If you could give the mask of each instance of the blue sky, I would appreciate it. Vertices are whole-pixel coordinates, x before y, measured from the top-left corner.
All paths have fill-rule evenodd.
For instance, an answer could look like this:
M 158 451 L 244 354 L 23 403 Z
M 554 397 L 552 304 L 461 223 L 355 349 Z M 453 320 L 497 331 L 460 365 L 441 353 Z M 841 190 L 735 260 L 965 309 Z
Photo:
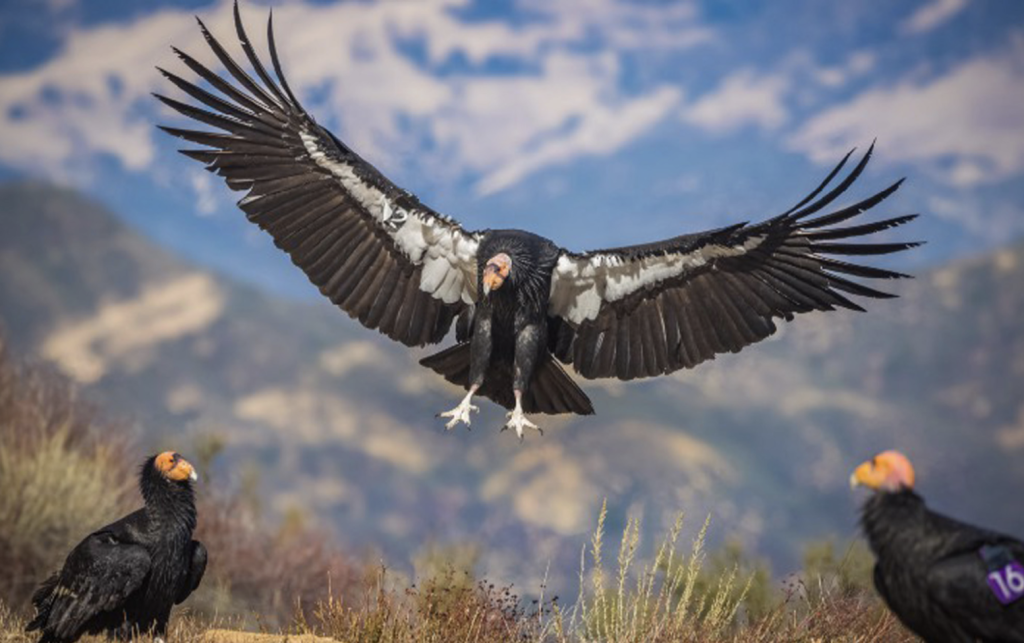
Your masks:
M 904 234 L 929 241 L 928 247 L 889 260 L 910 271 L 1019 239 L 1024 230 L 1024 5 L 1016 0 L 925 0 L 896 3 L 825 3 L 808 0 L 677 2 L 594 0 L 425 1 L 328 3 L 296 0 L 242 4 L 250 32 L 262 48 L 267 6 L 274 6 L 278 44 L 290 82 L 312 114 L 397 182 L 469 228 L 516 227 L 532 229 L 576 250 L 649 240 L 774 214 L 800 199 L 848 149 L 879 139 L 875 161 L 852 199 L 907 175 L 907 185 L 883 207 L 886 214 L 922 212 L 925 216 Z M 177 145 L 153 125 L 182 123 L 148 96 L 154 90 L 177 96 L 153 67 L 188 73 L 169 50 L 173 44 L 213 64 L 191 16 L 198 13 L 234 52 L 228 1 L 7 0 L 0 8 L 0 178 L 39 177 L 82 189 L 113 208 L 136 228 L 179 254 L 279 292 L 310 295 L 304 279 L 232 205 L 239 196 L 175 151 Z

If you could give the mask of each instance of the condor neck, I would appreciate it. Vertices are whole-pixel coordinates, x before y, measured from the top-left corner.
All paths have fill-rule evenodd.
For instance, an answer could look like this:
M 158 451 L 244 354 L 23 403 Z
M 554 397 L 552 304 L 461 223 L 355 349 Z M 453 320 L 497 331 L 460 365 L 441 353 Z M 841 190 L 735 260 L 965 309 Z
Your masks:
M 865 502 L 862 510 L 861 523 L 870 546 L 877 556 L 894 551 L 898 552 L 904 544 L 912 547 L 916 532 L 913 526 L 920 523 L 927 510 L 921 497 L 911 490 L 905 489 L 895 492 L 877 492 Z
M 507 254 L 511 260 L 511 274 L 503 287 L 496 291 L 492 291 L 494 295 L 501 295 L 494 300 L 513 302 L 518 306 L 531 303 L 541 308 L 545 307 L 550 287 L 550 272 L 558 253 L 546 246 L 546 241 L 535 235 L 513 230 L 497 232 L 480 251 L 481 256 L 491 256 L 499 252 Z
M 190 484 L 173 482 L 161 477 L 156 478 L 147 476 L 142 479 L 140 487 L 145 503 L 145 510 L 152 526 L 165 531 L 170 529 L 178 535 L 190 537 L 196 525 L 196 513 L 193 490 Z

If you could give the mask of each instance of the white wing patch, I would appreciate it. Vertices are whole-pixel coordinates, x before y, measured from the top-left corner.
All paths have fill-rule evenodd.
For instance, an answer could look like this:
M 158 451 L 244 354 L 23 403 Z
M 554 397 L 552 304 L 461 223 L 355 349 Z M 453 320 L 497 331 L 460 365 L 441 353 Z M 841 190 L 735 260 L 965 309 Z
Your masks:
M 415 264 L 423 266 L 419 289 L 450 305 L 462 299 L 465 303 L 473 303 L 476 298 L 476 253 L 478 240 L 456 228 L 447 226 L 438 218 L 419 211 L 396 207 L 388 197 L 376 187 L 362 180 L 356 173 L 352 165 L 336 160 L 324 152 L 318 145 L 318 138 L 303 129 L 299 135 L 312 161 L 339 180 L 343 186 L 395 241 L 397 247 Z
M 644 288 L 651 288 L 665 280 L 673 278 L 700 267 L 716 258 L 742 255 L 759 246 L 765 237 L 755 236 L 736 246 L 709 245 L 687 253 L 668 253 L 631 260 L 615 254 L 599 254 L 576 258 L 565 255 L 560 257 L 553 273 L 549 311 L 577 325 L 597 317 L 603 302 L 615 302 Z

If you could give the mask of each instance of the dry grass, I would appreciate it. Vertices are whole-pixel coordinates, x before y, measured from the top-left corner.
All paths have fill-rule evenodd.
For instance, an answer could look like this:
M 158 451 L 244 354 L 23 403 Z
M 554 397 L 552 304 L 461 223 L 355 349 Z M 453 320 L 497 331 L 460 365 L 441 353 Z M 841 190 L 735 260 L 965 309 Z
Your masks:
M 468 585 L 460 572 L 452 572 L 452 576 L 442 575 L 425 583 L 422 587 L 410 587 L 402 591 L 386 589 L 387 573 L 382 569 L 360 599 L 350 603 L 332 597 L 318 604 L 312 619 L 295 623 L 295 632 L 323 636 L 350 643 L 441 643 L 451 641 L 472 641 L 480 643 L 539 640 L 538 635 L 541 629 L 536 615 L 525 611 L 519 598 L 508 588 L 501 588 L 482 582 Z
M 230 621 L 212 621 L 196 618 L 186 612 L 180 613 L 170 622 L 166 639 L 175 643 L 228 643 L 228 641 L 218 641 L 210 636 L 211 632 L 222 631 L 237 631 L 237 629 L 222 630 L 217 628 L 237 628 L 237 623 Z M 39 637 L 34 633 L 26 633 L 24 629 L 26 621 L 0 599 L 0 643 L 34 643 Z M 107 638 L 100 636 L 85 636 L 78 640 L 82 643 L 109 643 Z M 132 639 L 134 643 L 157 643 L 153 637 L 139 634 Z M 237 643 L 253 643 L 250 641 L 241 641 Z
M 325 597 L 307 609 L 297 609 L 289 626 L 255 634 L 238 631 L 247 624 L 237 617 L 229 620 L 190 610 L 176 612 L 169 637 L 187 643 L 270 643 L 277 641 L 312 643 L 335 640 L 347 643 L 431 643 L 464 642 L 487 643 L 624 643 L 828 641 L 895 643 L 914 640 L 871 593 L 838 583 L 838 574 L 794 581 L 767 614 L 754 620 L 741 614 L 751 575 L 742 576 L 733 571 L 719 575 L 706 591 L 698 584 L 706 559 L 704 544 L 710 521 L 706 520 L 688 547 L 677 547 L 683 524 L 682 515 L 660 545 L 655 559 L 640 566 L 635 556 L 642 538 L 637 521 L 630 522 L 618 542 L 614 565 L 607 566 L 603 510 L 581 562 L 579 597 L 571 607 L 563 608 L 556 597 L 543 596 L 532 602 L 522 601 L 511 589 L 473 580 L 465 569 L 438 572 L 411 588 L 391 588 L 386 570 L 378 570 L 355 597 L 345 597 L 324 585 Z M 0 643 L 21 643 L 31 640 L 21 633 L 22 621 L 0 603 Z M 272 592 L 279 592 L 290 580 L 286 573 Z
M 0 337 L 0 490 L 0 570 L 0 598 L 15 606 L 23 603 L 39 581 L 61 564 L 68 550 L 96 525 L 116 518 L 130 507 L 135 471 L 126 457 L 127 448 L 122 426 L 101 418 L 94 408 L 77 399 L 73 388 L 59 376 L 44 369 L 14 362 Z
M 327 637 L 353 643 L 394 643 L 445 642 L 626 643 L 828 641 L 895 643 L 914 640 L 870 592 L 842 581 L 846 559 L 828 559 L 827 571 L 809 581 L 797 581 L 773 600 L 772 608 L 756 619 L 745 615 L 744 604 L 755 573 L 739 574 L 739 565 L 710 579 L 706 575 L 705 539 L 710 523 L 706 519 L 692 542 L 682 549 L 677 545 L 683 528 L 682 514 L 661 544 L 654 560 L 639 566 L 636 556 L 642 538 L 637 520 L 629 522 L 617 545 L 614 565 L 606 567 L 607 548 L 604 525 L 606 510 L 602 509 L 595 531 L 581 556 L 579 597 L 571 607 L 563 608 L 556 597 L 541 597 L 527 605 L 509 589 L 467 579 L 464 571 L 450 571 L 404 591 L 388 590 L 383 569 L 361 599 L 354 602 L 331 598 L 318 604 L 312 619 L 295 622 L 293 632 Z
M 28 600 L 37 585 L 52 572 L 59 569 L 70 549 L 90 532 L 142 505 L 136 489 L 138 469 L 144 454 L 126 425 L 103 417 L 95 407 L 79 399 L 76 388 L 62 376 L 49 369 L 13 359 L 0 336 L 0 490 L 0 602 L 22 614 L 29 612 Z M 278 627 L 289 624 L 299 606 L 312 606 L 328 595 L 330 586 L 343 595 L 362 585 L 362 571 L 341 554 L 329 535 L 303 524 L 272 526 L 244 501 L 243 494 L 204 488 L 199 495 L 199 527 L 196 535 L 208 548 L 211 563 L 199 592 L 187 604 L 203 622 L 227 618 L 238 624 Z M 197 451 L 211 450 L 199 444 Z M 187 453 L 185 445 L 175 447 Z
M 367 573 L 338 552 L 329 536 L 299 522 L 271 528 L 242 493 L 208 492 L 201 494 L 199 534 L 209 551 L 211 563 L 200 591 L 175 613 L 169 638 L 177 643 L 266 643 L 272 639 L 320 643 L 318 636 L 351 643 L 535 642 L 540 643 L 663 643 L 689 641 L 906 641 L 911 639 L 865 585 L 870 561 L 864 557 L 837 556 L 831 544 L 809 551 L 806 576 L 772 597 L 765 588 L 767 573 L 745 563 L 738 551 L 709 558 L 705 551 L 706 519 L 689 545 L 679 546 L 683 515 L 665 537 L 652 561 L 637 560 L 642 538 L 639 521 L 630 521 L 613 549 L 606 544 L 605 507 L 581 556 L 577 599 L 565 607 L 543 587 L 537 600 L 523 601 L 509 588 L 478 581 L 471 575 L 476 549 L 432 550 L 418 563 L 419 584 L 407 588 L 379 568 Z M 139 504 L 133 486 L 140 454 L 122 425 L 105 419 L 76 397 L 75 389 L 54 372 L 12 361 L 0 338 L 0 490 L 0 643 L 26 643 L 34 639 L 22 633 L 28 597 L 35 585 L 60 565 L 69 548 L 96 527 Z M 207 468 L 217 449 L 196 448 Z M 280 634 L 262 637 L 237 631 L 255 628 Z
M 308 615 L 319 600 L 325 600 L 332 590 L 340 596 L 355 596 L 363 583 L 364 569 L 341 553 L 327 533 L 305 526 L 273 529 L 261 519 L 249 504 L 234 496 L 212 494 L 198 506 L 200 521 L 196 536 L 208 550 L 211 563 L 207 577 L 188 604 L 199 616 L 242 619 L 250 626 L 279 627 L 289 624 L 298 610 Z
M 555 607 L 551 624 L 559 641 L 598 640 L 616 643 L 634 643 L 699 639 L 708 640 L 718 637 L 730 627 L 745 597 L 750 579 L 739 579 L 735 568 L 722 575 L 712 591 L 704 593 L 694 591 L 705 557 L 704 544 L 710 522 L 706 520 L 687 551 L 678 550 L 678 541 L 684 522 L 681 513 L 659 548 L 655 560 L 634 571 L 640 536 L 639 521 L 628 521 L 619 543 L 615 569 L 611 575 L 603 567 L 604 545 L 604 524 L 608 509 L 603 505 L 590 545 L 590 583 L 586 579 L 586 555 L 581 556 L 580 589 L 575 605 L 567 612 Z M 739 584 L 740 592 L 732 591 Z

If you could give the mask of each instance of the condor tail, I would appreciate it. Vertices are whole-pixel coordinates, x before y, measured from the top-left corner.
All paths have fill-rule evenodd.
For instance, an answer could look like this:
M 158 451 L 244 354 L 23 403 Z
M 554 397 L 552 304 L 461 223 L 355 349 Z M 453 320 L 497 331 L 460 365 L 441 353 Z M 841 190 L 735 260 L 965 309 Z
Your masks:
M 523 399 L 523 408 L 526 413 L 593 415 L 594 411 L 591 401 L 549 353 L 545 352 L 538 362 L 531 382 Z M 468 389 L 470 365 L 470 342 L 462 342 L 440 352 L 421 359 L 420 364 L 435 371 L 450 382 Z M 510 410 L 515 406 L 513 388 L 513 368 L 511 363 L 495 361 L 491 365 L 483 385 L 477 393 Z
M 47 624 L 53 603 L 52 596 L 59 582 L 59 573 L 54 573 L 44 581 L 34 593 L 32 597 L 32 603 L 36 611 L 35 617 L 28 624 L 25 629 L 26 633 L 44 628 Z

